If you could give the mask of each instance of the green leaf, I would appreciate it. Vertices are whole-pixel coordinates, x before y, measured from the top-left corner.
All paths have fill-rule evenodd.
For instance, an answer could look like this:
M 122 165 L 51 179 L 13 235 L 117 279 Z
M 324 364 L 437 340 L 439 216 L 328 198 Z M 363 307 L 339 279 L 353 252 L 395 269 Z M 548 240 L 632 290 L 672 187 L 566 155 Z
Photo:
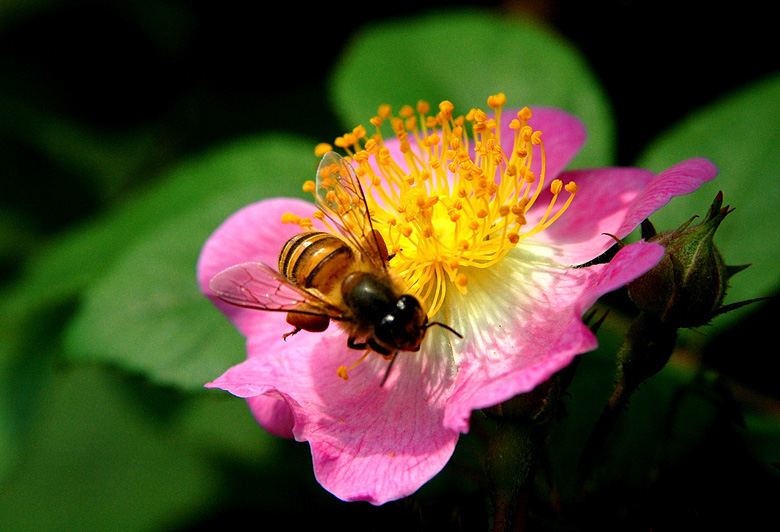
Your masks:
M 305 148 L 286 147 L 287 158 L 297 162 L 298 168 L 292 171 L 286 157 L 281 167 L 270 165 L 271 158 L 266 155 L 267 163 L 259 166 L 247 185 L 237 187 L 237 180 L 216 193 L 211 201 L 195 202 L 190 210 L 165 222 L 121 253 L 113 264 L 84 292 L 83 303 L 65 334 L 65 350 L 74 360 L 110 362 L 147 376 L 155 382 L 191 389 L 200 388 L 245 357 L 243 338 L 199 291 L 195 275 L 196 263 L 201 247 L 213 230 L 233 212 L 250 203 L 273 195 L 292 196 L 301 194 L 301 183 L 314 172 L 316 162 L 309 145 Z M 228 173 L 236 152 L 236 147 L 229 147 L 194 171 L 192 176 L 198 183 L 216 180 Z M 257 150 L 259 145 L 239 143 L 240 150 Z
M 464 114 L 474 107 L 486 109 L 488 96 L 501 92 L 507 95 L 507 107 L 553 106 L 568 110 L 581 118 L 589 129 L 587 145 L 573 164 L 580 167 L 609 165 L 614 155 L 614 127 L 610 108 L 604 92 L 583 56 L 568 42 L 543 26 L 516 18 L 495 15 L 481 11 L 448 11 L 411 18 L 379 22 L 358 32 L 338 62 L 333 75 L 331 97 L 347 128 L 362 124 L 368 126 L 368 120 L 375 115 L 380 104 L 390 104 L 395 109 L 422 99 L 435 106 L 442 100 L 450 100 L 455 106 L 456 113 Z
M 192 521 L 215 500 L 219 492 L 215 471 L 199 453 L 181 445 L 177 435 L 165 425 L 122 399 L 129 390 L 116 376 L 96 368 L 80 367 L 60 372 L 42 392 L 46 399 L 36 417 L 34 429 L 25 443 L 24 458 L 14 475 L 4 481 L 0 490 L 0 529 L 18 531 L 63 530 L 128 532 L 165 529 Z
M 655 140 L 640 158 L 637 165 L 659 171 L 689 157 L 707 157 L 719 167 L 719 176 L 693 194 L 676 198 L 668 207 L 653 215 L 651 220 L 659 231 L 676 228 L 692 216 L 704 217 L 719 189 L 724 192 L 724 204 L 736 209 L 724 219 L 715 236 L 715 242 L 728 265 L 753 264 L 732 278 L 726 302 L 735 302 L 770 295 L 780 287 L 780 275 L 776 266 L 780 261 L 780 218 L 776 213 L 780 190 L 780 152 L 775 148 L 780 142 L 780 97 L 780 76 L 775 76 L 745 88 L 693 113 L 685 120 Z M 720 316 L 713 321 L 713 327 L 724 327 L 747 315 L 747 310 L 739 310 Z
M 256 187 L 250 197 L 236 198 L 247 203 L 265 196 L 282 195 L 301 195 L 300 182 L 315 172 L 317 162 L 311 151 L 315 143 L 298 138 L 273 136 L 244 139 L 187 161 L 159 178 L 150 188 L 126 199 L 119 207 L 51 242 L 32 255 L 16 284 L 4 295 L 4 308 L 10 314 L 18 315 L 70 298 L 109 268 L 115 258 L 127 248 L 155 231 L 168 220 L 250 183 Z

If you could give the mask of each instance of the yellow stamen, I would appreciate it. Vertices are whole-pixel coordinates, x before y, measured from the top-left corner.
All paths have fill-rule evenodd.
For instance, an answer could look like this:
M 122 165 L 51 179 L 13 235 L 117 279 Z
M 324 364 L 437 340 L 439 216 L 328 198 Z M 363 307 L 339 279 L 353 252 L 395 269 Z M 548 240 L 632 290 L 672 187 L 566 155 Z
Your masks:
M 316 146 L 314 151 L 315 155 L 315 156 L 320 157 L 324 156 L 325 154 L 333 149 L 331 145 L 327 143 L 321 143 Z
M 487 104 L 493 115 L 475 108 L 464 116 L 454 116 L 455 106 L 449 101 L 440 102 L 437 110 L 422 100 L 414 106 L 403 106 L 395 116 L 390 106 L 383 105 L 371 121 L 377 132 L 369 137 L 363 128 L 356 128 L 335 141 L 351 156 L 367 197 L 374 227 L 383 237 L 393 255 L 391 266 L 405 281 L 410 292 L 424 302 L 429 317 L 433 317 L 445 302 L 447 289 L 453 286 L 465 295 L 469 268 L 487 268 L 497 263 L 522 240 L 547 228 L 567 210 L 578 190 L 573 181 L 565 186 L 558 180 L 546 185 L 546 156 L 542 132 L 532 128 L 532 110 L 523 107 L 509 125 L 511 133 L 505 140 L 500 135 L 501 110 L 507 101 L 504 93 L 488 97 Z M 553 194 L 544 214 L 534 225 L 527 224 L 527 213 L 542 196 L 546 187 Z M 382 128 L 391 127 L 391 135 L 400 141 L 400 155 L 384 145 Z M 563 206 L 558 206 L 557 199 L 564 191 L 569 195 Z M 469 124 L 473 135 L 467 134 Z
M 340 366 L 337 370 L 337 375 L 346 381 L 350 379 L 348 373 L 350 371 L 360 364 L 367 356 L 372 350 L 367 350 L 361 357 L 348 368 L 345 366 Z

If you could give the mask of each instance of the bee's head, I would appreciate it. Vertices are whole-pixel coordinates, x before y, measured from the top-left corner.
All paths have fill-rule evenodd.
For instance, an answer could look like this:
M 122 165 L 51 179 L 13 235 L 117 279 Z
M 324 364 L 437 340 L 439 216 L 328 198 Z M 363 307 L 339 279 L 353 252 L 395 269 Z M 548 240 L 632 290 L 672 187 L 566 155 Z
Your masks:
M 427 316 L 418 300 L 414 296 L 406 294 L 400 297 L 391 312 L 382 318 L 375 328 L 375 335 L 378 340 L 399 350 L 408 351 L 418 351 L 427 329 Z

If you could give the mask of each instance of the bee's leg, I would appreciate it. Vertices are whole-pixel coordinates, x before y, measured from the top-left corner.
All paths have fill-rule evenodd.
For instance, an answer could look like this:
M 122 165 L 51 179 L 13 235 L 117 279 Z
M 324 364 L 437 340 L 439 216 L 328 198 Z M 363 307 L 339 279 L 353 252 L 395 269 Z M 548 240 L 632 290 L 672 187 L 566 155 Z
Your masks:
M 302 330 L 300 327 L 295 327 L 292 331 L 284 334 L 283 335 L 282 337 L 285 342 L 288 337 L 296 334 Z
M 384 376 L 380 384 L 380 387 L 383 387 L 388 378 L 391 369 L 396 359 L 398 354 L 398 350 L 396 350 L 390 358 L 390 361 Z
M 288 337 L 298 333 L 302 330 L 313 332 L 321 332 L 327 329 L 329 322 L 328 316 L 313 315 L 296 312 L 287 312 L 286 322 L 294 327 L 293 331 L 284 334 L 282 338 L 286 341 Z
M 356 341 L 356 337 L 352 336 L 350 336 L 347 342 L 347 346 L 352 349 L 358 350 L 362 350 L 367 348 L 368 347 L 368 343 L 364 342 L 358 343 Z
M 375 341 L 373 338 L 368 338 L 368 346 L 376 352 L 380 354 L 384 357 L 387 358 L 393 355 L 394 351 L 389 349 Z

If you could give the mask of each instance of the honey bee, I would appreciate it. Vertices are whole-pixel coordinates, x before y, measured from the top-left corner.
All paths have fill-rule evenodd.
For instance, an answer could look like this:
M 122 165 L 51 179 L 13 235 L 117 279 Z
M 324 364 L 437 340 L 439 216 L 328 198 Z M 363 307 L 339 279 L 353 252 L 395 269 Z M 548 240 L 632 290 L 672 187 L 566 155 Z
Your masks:
M 329 152 L 322 158 L 317 171 L 315 204 L 341 234 L 318 231 L 307 231 L 294 236 L 285 243 L 279 255 L 278 271 L 261 262 L 248 262 L 233 266 L 217 274 L 210 282 L 210 290 L 225 302 L 246 308 L 287 313 L 286 320 L 294 329 L 283 335 L 284 339 L 301 331 L 320 332 L 326 330 L 331 320 L 337 322 L 348 334 L 347 347 L 366 351 L 361 360 L 371 351 L 391 360 L 381 384 L 386 380 L 393 362 L 400 351 L 418 352 L 428 328 L 437 325 L 462 338 L 454 329 L 440 322 L 430 322 L 420 300 L 406 292 L 402 279 L 389 267 L 388 249 L 380 233 L 373 228 L 368 206 L 361 184 L 352 166 L 335 152 Z

